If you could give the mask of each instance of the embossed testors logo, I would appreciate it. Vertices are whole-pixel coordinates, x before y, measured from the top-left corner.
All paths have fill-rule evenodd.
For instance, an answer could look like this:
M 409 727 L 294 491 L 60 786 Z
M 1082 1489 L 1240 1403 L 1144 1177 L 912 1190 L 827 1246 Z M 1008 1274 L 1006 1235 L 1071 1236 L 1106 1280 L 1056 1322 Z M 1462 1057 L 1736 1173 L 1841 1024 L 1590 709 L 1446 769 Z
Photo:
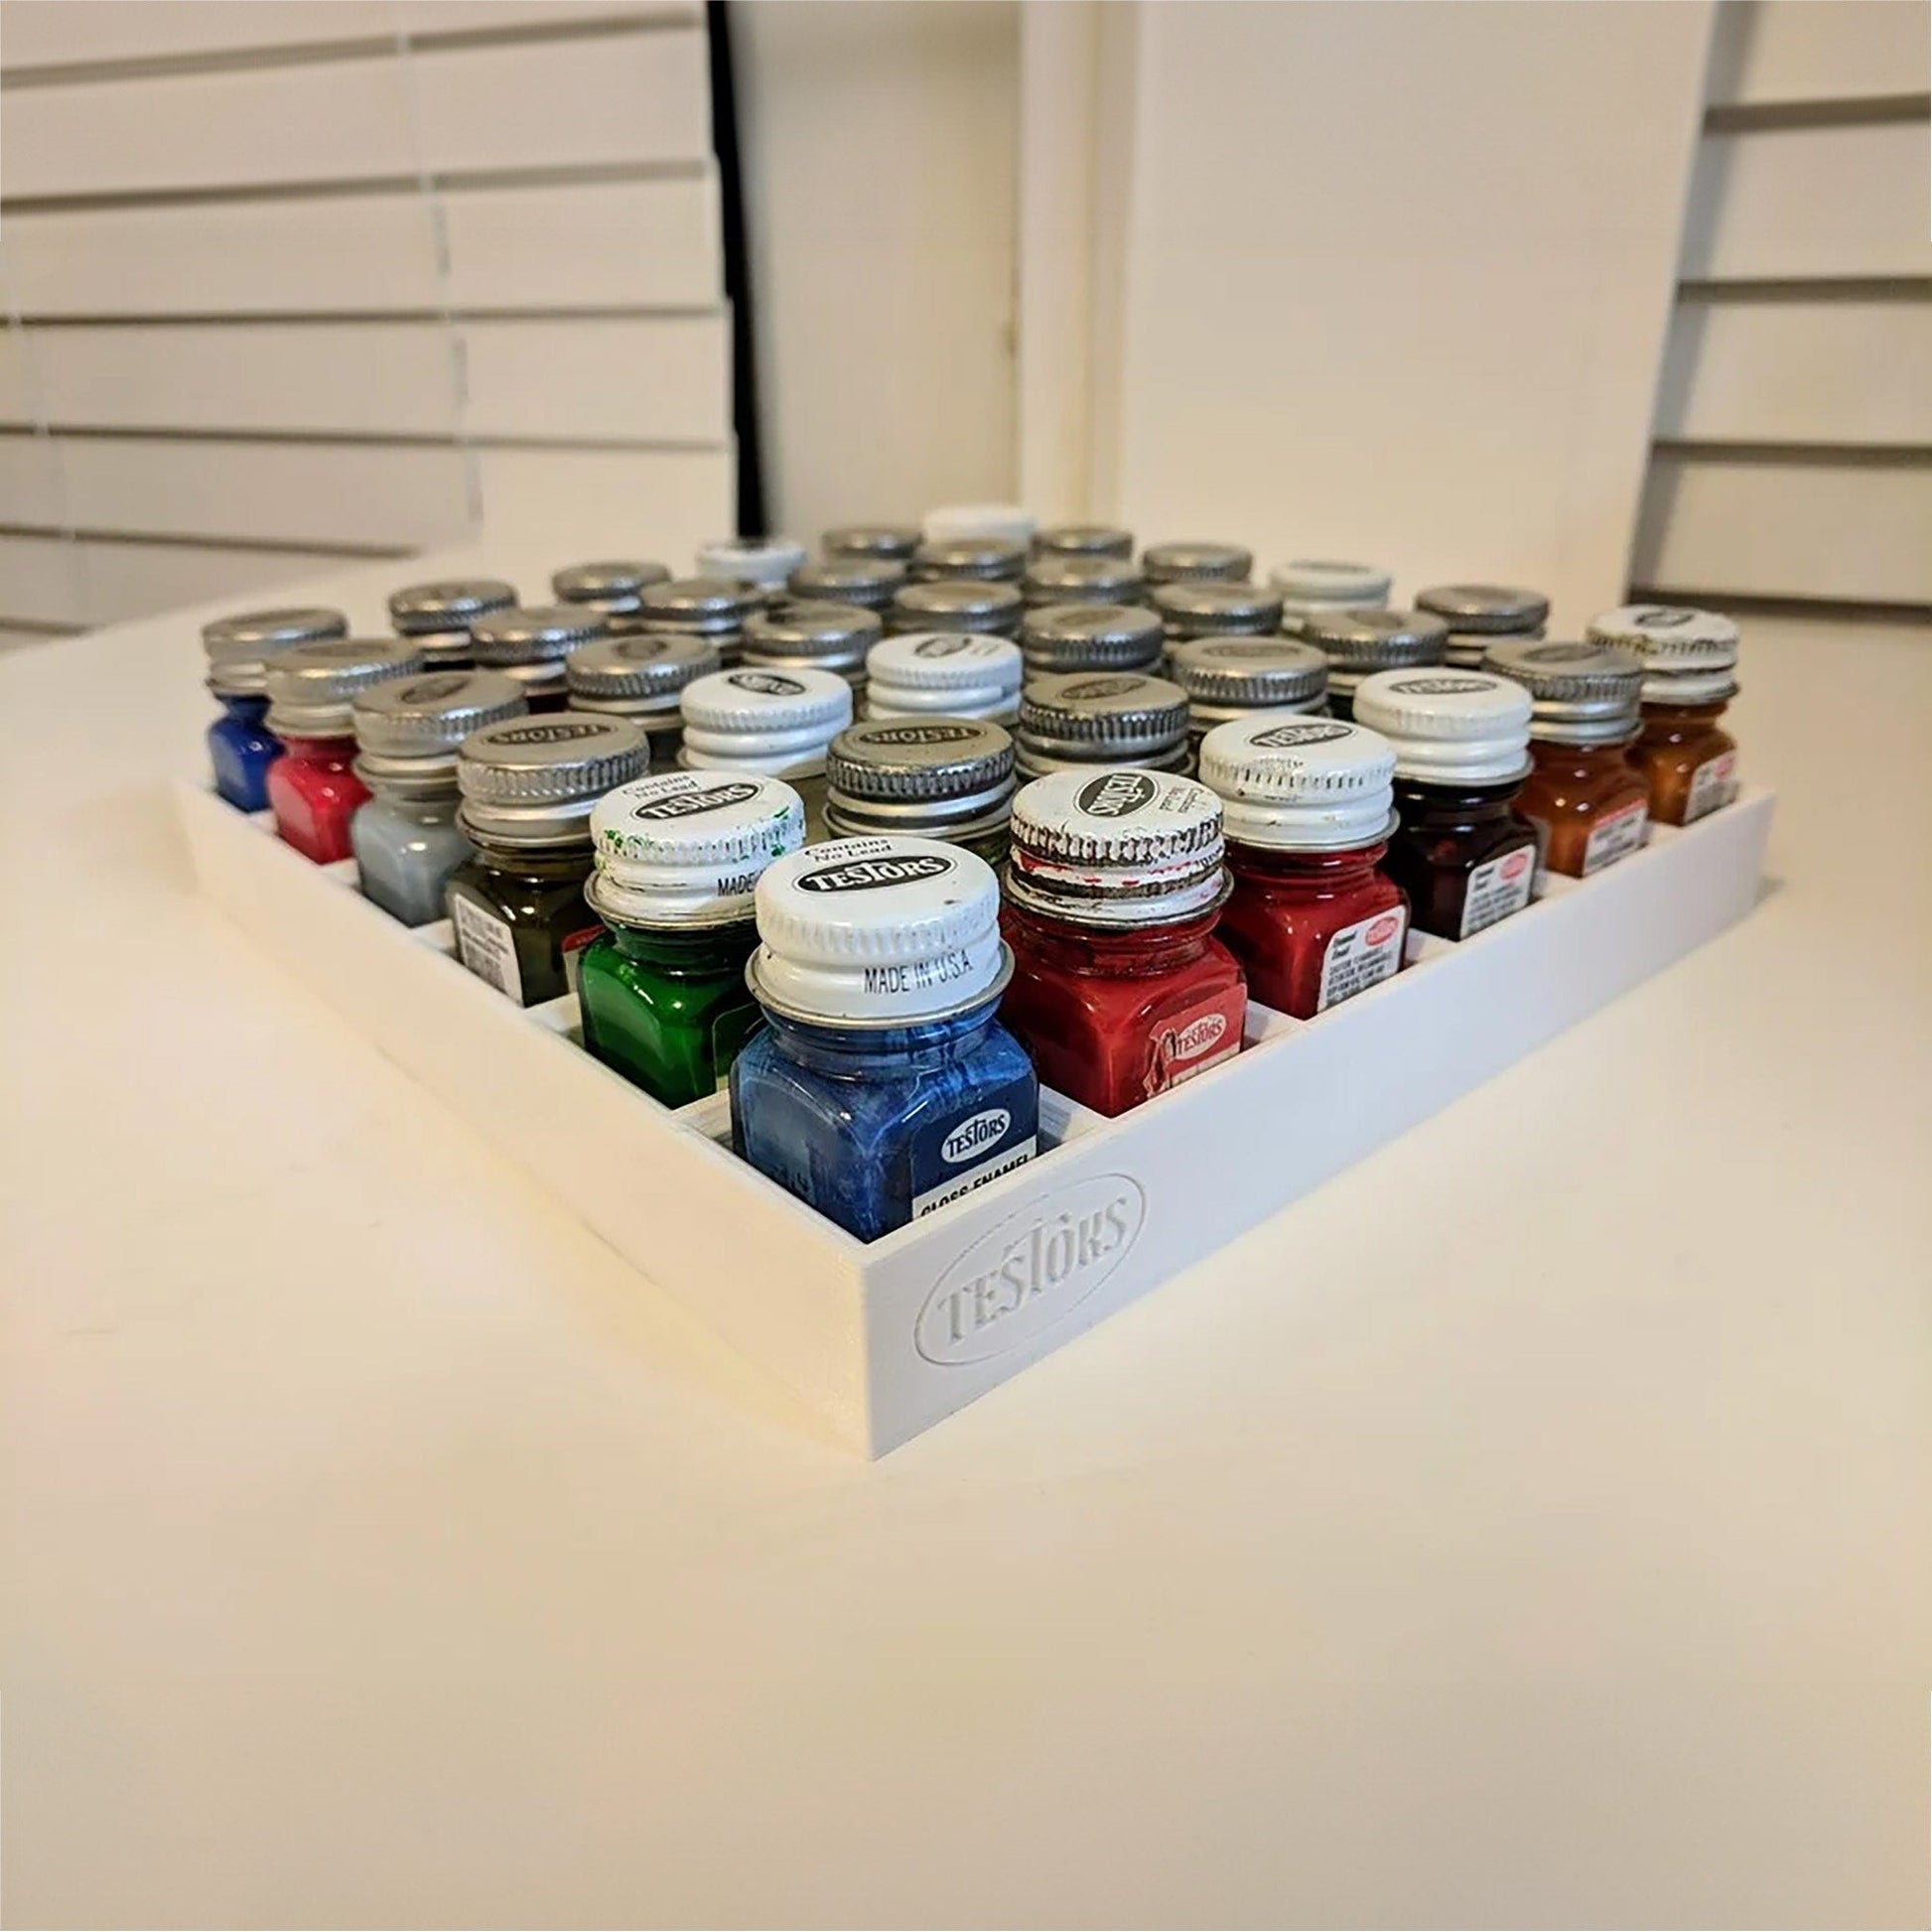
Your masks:
M 1146 1222 L 1146 1195 L 1140 1183 L 1126 1174 L 1108 1173 L 1043 1193 L 1028 1208 L 974 1243 L 947 1268 L 923 1303 L 915 1324 L 914 1344 L 922 1358 L 941 1366 L 973 1364 L 1027 1346 L 1096 1292 L 1128 1257 Z

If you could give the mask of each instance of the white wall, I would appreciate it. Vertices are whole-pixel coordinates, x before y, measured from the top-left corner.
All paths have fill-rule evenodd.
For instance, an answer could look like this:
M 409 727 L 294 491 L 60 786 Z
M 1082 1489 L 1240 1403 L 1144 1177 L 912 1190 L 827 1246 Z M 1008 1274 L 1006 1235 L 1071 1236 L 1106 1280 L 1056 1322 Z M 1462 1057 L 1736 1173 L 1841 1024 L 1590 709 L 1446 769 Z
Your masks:
M 1296 554 L 1362 556 L 1395 568 L 1399 590 L 1446 579 L 1523 581 L 1551 592 L 1568 623 L 1619 597 L 1644 466 L 1655 379 L 1673 293 L 1685 185 L 1701 110 L 1710 7 L 1461 0 L 1453 5 L 1152 3 L 1103 9 L 1092 349 L 1095 439 L 1090 509 L 1121 518 L 1145 537 L 1210 535 L 1251 543 L 1264 561 Z
M 1010 495 L 1016 485 L 1013 312 L 1019 65 L 1018 8 L 1001 0 L 737 0 L 732 9 L 771 522 L 807 537 L 835 521 L 911 516 L 937 500 Z

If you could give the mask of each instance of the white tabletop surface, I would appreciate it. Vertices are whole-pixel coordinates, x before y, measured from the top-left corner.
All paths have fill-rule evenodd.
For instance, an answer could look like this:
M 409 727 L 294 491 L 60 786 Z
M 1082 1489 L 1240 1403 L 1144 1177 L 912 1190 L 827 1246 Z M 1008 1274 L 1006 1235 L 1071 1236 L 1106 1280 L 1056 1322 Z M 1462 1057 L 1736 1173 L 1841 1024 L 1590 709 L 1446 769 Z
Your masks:
M 1751 622 L 1736 724 L 1750 774 L 1781 789 L 1766 899 L 1744 924 L 1225 1251 L 877 1465 L 802 1435 L 703 1331 L 196 898 L 163 781 L 197 762 L 206 714 L 193 622 L 176 618 L 0 657 L 6 842 L 3 1498 L 5 1908 L 9 1923 L 1924 1923 L 1932 1634 L 1931 634 Z

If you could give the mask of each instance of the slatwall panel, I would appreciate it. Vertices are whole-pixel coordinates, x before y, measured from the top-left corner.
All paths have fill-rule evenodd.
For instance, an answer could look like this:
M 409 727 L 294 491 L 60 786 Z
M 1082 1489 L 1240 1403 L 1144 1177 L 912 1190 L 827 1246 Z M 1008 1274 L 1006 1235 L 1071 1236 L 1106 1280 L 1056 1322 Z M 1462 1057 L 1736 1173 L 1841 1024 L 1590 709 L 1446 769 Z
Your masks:
M 435 197 L 339 193 L 260 201 L 15 212 L 6 220 L 5 267 L 12 306 L 30 320 L 123 317 L 436 314 L 444 310 L 715 309 L 721 299 L 716 182 L 707 168 L 662 180 L 547 183 L 521 188 L 447 187 Z
M 1712 597 L 1825 602 L 1853 607 L 1932 604 L 1932 213 L 1928 213 L 1927 133 L 1928 10 L 1916 0 L 1724 0 L 1711 64 L 1709 111 L 1688 205 L 1679 302 L 1661 373 L 1653 459 L 1630 570 L 1636 590 Z
M 559 549 L 624 546 L 678 556 L 731 524 L 730 369 L 702 10 L 691 0 L 7 0 L 0 44 L 0 285 L 12 323 L 0 340 L 0 629 L 100 621 L 287 582 L 345 554 L 397 554 L 520 517 L 555 530 Z
M 218 548 L 189 543 L 0 535 L 0 581 L 15 619 L 72 628 L 100 625 L 172 608 L 254 591 L 267 593 L 317 571 L 314 553 L 276 548 Z

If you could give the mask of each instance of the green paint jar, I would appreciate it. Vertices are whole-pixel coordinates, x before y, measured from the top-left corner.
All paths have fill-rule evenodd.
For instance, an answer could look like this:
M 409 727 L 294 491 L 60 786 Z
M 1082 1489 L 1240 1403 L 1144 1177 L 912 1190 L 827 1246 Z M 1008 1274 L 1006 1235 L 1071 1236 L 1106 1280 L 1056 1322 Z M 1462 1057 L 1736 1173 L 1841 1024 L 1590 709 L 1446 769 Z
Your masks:
M 687 1105 L 724 1087 L 739 1049 L 762 1022 L 746 980 L 746 965 L 758 942 L 753 893 L 766 865 L 804 845 L 804 807 L 795 789 L 775 778 L 705 771 L 680 771 L 630 782 L 603 796 L 591 816 L 596 868 L 585 896 L 607 928 L 582 955 L 578 985 L 584 1043 L 592 1054 L 669 1108 Z

